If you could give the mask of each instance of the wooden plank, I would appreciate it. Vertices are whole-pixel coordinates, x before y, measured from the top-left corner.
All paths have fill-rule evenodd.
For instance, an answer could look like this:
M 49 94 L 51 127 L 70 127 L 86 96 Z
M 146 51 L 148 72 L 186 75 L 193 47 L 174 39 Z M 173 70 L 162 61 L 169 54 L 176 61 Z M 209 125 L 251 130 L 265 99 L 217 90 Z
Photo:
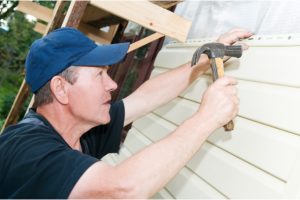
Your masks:
M 58 0 L 55 5 L 51 19 L 50 23 L 48 23 L 45 33 L 48 33 L 56 29 L 57 28 L 61 27 L 63 21 L 64 15 L 64 11 L 67 4 L 67 2 L 65 1 Z
M 77 18 L 82 16 L 82 12 L 84 12 L 86 5 L 89 2 L 81 2 L 72 1 L 68 9 L 67 15 L 66 15 L 64 20 L 62 22 L 62 19 L 64 8 L 66 4 L 66 2 L 64 1 L 59 1 L 61 0 L 57 1 L 54 9 L 52 14 L 50 23 L 48 23 L 46 30 L 44 34 L 45 35 L 54 30 L 57 28 L 61 27 L 65 24 L 62 23 L 68 24 L 70 26 L 75 25 L 73 26 L 78 26 L 79 21 L 73 16 L 70 16 L 71 14 L 76 13 Z M 28 107 L 27 112 L 34 104 L 34 96 L 33 96 Z
M 94 6 L 112 13 L 115 15 L 134 22 L 139 24 L 142 26 L 170 37 L 176 39 L 180 41 L 185 41 L 190 27 L 192 23 L 180 17 L 175 14 L 160 7 L 150 2 L 144 1 L 129 1 L 131 2 L 123 1 L 118 1 L 117 3 L 113 1 L 102 1 L 92 0 L 90 3 Z
M 164 35 L 160 33 L 153 33 L 153 34 L 146 37 L 134 43 L 130 44 L 129 48 L 127 52 L 128 53 L 143 46 L 156 40 L 160 38 L 164 37 Z
M 87 1 L 71 1 L 71 3 L 68 10 L 65 18 L 63 22 L 62 27 L 68 26 L 66 27 L 72 27 L 77 28 L 79 25 L 82 17 L 87 6 L 89 2 Z
M 50 9 L 46 7 L 40 5 L 36 3 L 29 1 L 19 1 L 19 3 L 16 9 L 21 12 L 31 15 L 37 18 L 38 19 L 42 20 L 46 22 L 50 22 L 51 20 L 52 15 L 53 11 Z
M 108 12 L 98 8 L 90 4 L 89 4 L 86 9 L 86 13 L 85 11 L 83 18 L 82 16 L 82 21 L 86 23 L 91 22 L 97 21 L 98 19 L 99 23 L 103 18 L 108 18 L 113 16 L 112 14 Z M 166 9 L 178 4 L 179 3 L 183 1 L 150 1 L 153 3 L 161 7 Z
M 48 34 L 50 32 L 56 29 L 57 28 L 61 27 L 63 21 L 62 18 L 64 14 L 64 9 L 66 5 L 67 2 L 65 1 L 58 0 L 55 5 L 51 18 L 50 23 L 49 22 L 43 34 L 44 36 Z M 30 108 L 34 105 L 34 94 L 32 98 L 27 109 L 27 113 L 28 112 Z
M 112 14 L 108 12 L 98 8 L 90 4 L 88 4 L 86 8 L 86 12 L 84 12 L 84 14 L 82 18 L 82 22 L 88 23 L 88 22 L 92 21 L 101 20 L 103 18 L 107 17 L 112 16 Z
M 30 11 L 34 10 L 33 14 L 44 12 L 44 14 L 48 17 L 47 20 L 51 22 L 49 22 L 45 31 L 44 34 L 45 35 L 49 32 L 61 26 L 61 17 L 63 14 L 64 7 L 67 3 L 63 1 L 57 1 L 57 2 L 53 11 L 50 8 L 51 12 L 47 11 L 48 8 L 45 10 L 35 3 L 31 2 L 20 1 L 19 3 L 20 7 L 23 11 Z M 7 117 L 6 119 L 7 123 L 4 124 L 3 129 L 9 125 L 12 124 L 16 123 L 16 122 L 20 115 L 21 108 L 22 108 L 29 94 L 29 89 L 27 85 L 26 83 L 25 85 L 25 81 L 24 79 L 22 85 L 20 88 L 17 96 L 14 101 L 14 103 L 11 108 L 10 113 Z M 31 106 L 34 104 L 34 96 L 33 96 L 28 107 L 27 112 Z M 40 19 L 40 15 L 36 16 L 34 16 Z M 27 96 L 26 98 L 23 97 Z
M 109 27 L 108 36 L 110 37 L 108 38 L 111 42 L 114 37 L 119 27 L 119 24 L 115 25 L 113 25 Z
M 34 28 L 34 32 L 35 31 L 43 35 L 44 35 L 45 32 L 47 27 L 46 25 L 38 22 L 37 21 Z
M 175 1 L 163 1 L 151 0 L 149 1 L 161 7 L 166 9 L 176 5 L 182 2 L 183 2 L 183 0 Z
M 88 37 L 98 43 L 103 44 L 110 44 L 112 40 L 112 37 L 105 32 L 95 28 L 89 25 L 82 22 L 81 22 L 78 28 L 81 32 L 82 32 Z

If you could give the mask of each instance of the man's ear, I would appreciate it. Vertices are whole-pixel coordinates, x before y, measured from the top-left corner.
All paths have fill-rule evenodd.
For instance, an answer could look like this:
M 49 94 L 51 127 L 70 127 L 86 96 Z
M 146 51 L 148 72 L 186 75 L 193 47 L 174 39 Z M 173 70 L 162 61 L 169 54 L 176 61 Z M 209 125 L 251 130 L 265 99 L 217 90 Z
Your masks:
M 51 91 L 55 99 L 62 104 L 67 104 L 69 101 L 67 93 L 68 91 L 69 84 L 63 77 L 59 76 L 54 76 L 51 80 L 50 85 Z

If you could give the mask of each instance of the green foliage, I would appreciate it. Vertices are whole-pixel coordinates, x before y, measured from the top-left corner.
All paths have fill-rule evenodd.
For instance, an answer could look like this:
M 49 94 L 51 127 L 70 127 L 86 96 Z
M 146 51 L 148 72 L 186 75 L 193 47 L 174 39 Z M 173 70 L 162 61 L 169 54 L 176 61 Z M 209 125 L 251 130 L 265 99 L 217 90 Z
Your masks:
M 38 0 L 33 1 L 41 5 L 49 8 L 52 9 L 55 7 L 56 1 L 51 0 L 53 1 L 49 1 L 41 0 L 43 1 L 39 0 Z
M 42 36 L 38 33 L 34 32 L 33 27 L 34 27 L 34 23 L 29 22 L 22 13 L 18 12 L 13 12 L 6 20 L 8 21 L 9 31 L 0 31 L 0 128 L 5 119 L 11 107 L 15 97 L 24 78 L 24 65 L 27 53 L 32 42 Z
M 18 5 L 19 1 L 11 0 L 4 0 L 0 1 L 0 19 L 5 19 L 9 16 L 10 16 L 11 13 L 14 12 L 14 8 Z

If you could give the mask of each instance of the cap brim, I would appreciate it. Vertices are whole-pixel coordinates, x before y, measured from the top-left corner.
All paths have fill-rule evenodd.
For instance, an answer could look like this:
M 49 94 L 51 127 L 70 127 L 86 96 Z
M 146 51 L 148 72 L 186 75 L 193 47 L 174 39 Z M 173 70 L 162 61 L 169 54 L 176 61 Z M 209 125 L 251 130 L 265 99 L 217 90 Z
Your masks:
M 100 45 L 96 47 L 91 51 L 76 61 L 71 64 L 74 66 L 105 66 L 115 64 L 123 60 L 127 53 L 127 51 L 129 47 L 129 43 L 117 43 L 119 44 L 104 45 Z

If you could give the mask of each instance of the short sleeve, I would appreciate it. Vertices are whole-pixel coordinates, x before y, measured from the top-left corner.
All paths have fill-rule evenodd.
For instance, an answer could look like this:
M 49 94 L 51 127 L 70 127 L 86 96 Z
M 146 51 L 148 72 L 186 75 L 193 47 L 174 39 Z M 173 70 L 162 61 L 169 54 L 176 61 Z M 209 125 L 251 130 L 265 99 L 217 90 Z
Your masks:
M 120 149 L 121 139 L 122 130 L 124 125 L 125 110 L 123 101 L 118 101 L 113 103 L 110 110 L 110 114 L 111 120 L 109 124 L 105 125 L 101 125 L 93 128 L 83 135 L 81 139 L 81 145 L 84 153 L 100 159 L 104 156 L 109 153 L 118 153 L 119 149 Z
M 12 164 L 8 166 L 2 166 L 8 170 L 5 176 L 1 177 L 5 184 L 1 184 L 8 198 L 22 198 L 29 199 L 37 198 L 41 199 L 45 198 L 50 199 L 59 198 L 66 199 L 77 182 L 84 172 L 93 164 L 99 160 L 72 149 L 67 145 L 54 133 L 51 135 L 48 133 L 39 132 L 39 134 L 32 134 L 29 132 L 19 138 L 15 137 L 14 140 L 8 140 L 10 148 L 7 148 L 5 154 L 14 156 L 8 156 L 7 161 Z

